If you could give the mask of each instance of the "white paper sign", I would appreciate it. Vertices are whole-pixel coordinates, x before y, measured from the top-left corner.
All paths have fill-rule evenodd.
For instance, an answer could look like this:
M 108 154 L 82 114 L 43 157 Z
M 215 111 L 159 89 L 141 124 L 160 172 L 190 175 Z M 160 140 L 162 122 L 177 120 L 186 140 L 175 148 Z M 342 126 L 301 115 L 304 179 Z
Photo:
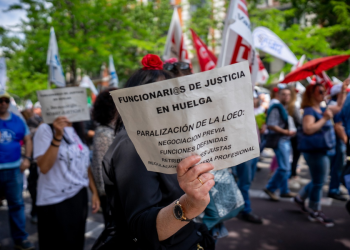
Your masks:
M 44 122 L 50 124 L 59 116 L 65 116 L 72 122 L 90 120 L 89 109 L 87 105 L 87 96 L 85 88 L 77 87 L 71 87 L 67 88 L 63 88 L 53 89 L 47 90 L 37 91 L 37 95 L 40 103 L 42 107 L 42 114 Z
M 117 90 L 110 93 L 122 118 L 128 134 L 141 158 L 149 171 L 171 174 L 176 173 L 176 166 L 183 159 L 192 155 L 198 155 L 202 156 L 201 163 L 210 162 L 217 170 L 234 166 L 251 159 L 259 156 L 259 148 L 253 104 L 252 88 L 248 61 L 196 74 L 131 88 Z

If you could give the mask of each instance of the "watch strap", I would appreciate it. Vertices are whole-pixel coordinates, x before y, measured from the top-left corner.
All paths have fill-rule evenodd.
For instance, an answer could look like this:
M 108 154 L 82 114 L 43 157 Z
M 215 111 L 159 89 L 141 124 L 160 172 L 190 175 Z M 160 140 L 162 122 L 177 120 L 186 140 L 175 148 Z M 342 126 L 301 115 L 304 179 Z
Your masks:
M 175 205 L 179 205 L 181 207 L 183 215 L 181 219 L 180 220 L 180 221 L 184 221 L 188 222 L 192 221 L 192 220 L 185 217 L 185 212 L 183 208 L 179 202 L 179 200 L 178 198 L 175 202 Z

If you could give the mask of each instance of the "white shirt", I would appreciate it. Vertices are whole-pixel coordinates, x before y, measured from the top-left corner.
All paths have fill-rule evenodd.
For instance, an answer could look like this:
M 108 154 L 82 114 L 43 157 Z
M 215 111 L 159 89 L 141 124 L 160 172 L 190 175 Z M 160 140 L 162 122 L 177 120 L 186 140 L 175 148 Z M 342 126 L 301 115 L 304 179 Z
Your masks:
M 40 172 L 38 181 L 36 206 L 56 204 L 72 197 L 80 191 L 83 187 L 87 187 L 89 183 L 88 175 L 89 157 L 89 151 L 86 145 L 82 143 L 79 137 L 76 133 L 73 127 L 64 127 L 64 137 L 67 139 L 68 143 L 62 138 L 56 160 L 50 170 L 45 174 Z M 35 159 L 44 154 L 48 149 L 53 139 L 53 134 L 51 128 L 48 124 L 41 124 L 35 134 L 33 141 L 33 155 Z

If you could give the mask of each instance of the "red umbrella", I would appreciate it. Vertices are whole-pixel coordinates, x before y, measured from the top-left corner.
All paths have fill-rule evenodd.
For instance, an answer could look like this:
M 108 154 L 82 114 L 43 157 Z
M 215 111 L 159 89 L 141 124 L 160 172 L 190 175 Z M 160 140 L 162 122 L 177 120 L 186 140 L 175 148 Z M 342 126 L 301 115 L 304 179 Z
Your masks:
M 301 67 L 289 73 L 282 82 L 287 83 L 301 80 L 313 75 L 317 75 L 322 73 L 322 72 L 330 69 L 342 63 L 347 60 L 350 56 L 350 55 L 339 55 L 337 56 L 332 56 L 321 58 L 315 59 L 308 62 Z

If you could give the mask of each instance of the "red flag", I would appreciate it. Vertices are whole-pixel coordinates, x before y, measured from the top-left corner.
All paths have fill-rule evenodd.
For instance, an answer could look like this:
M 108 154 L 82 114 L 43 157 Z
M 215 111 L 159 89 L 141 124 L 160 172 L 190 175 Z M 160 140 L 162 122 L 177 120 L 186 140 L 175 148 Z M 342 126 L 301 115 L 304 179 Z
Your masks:
M 200 66 L 202 72 L 205 71 L 213 69 L 216 67 L 217 59 L 215 56 L 207 47 L 203 42 L 192 29 L 190 29 L 192 34 L 193 42 L 194 46 L 195 46 Z

